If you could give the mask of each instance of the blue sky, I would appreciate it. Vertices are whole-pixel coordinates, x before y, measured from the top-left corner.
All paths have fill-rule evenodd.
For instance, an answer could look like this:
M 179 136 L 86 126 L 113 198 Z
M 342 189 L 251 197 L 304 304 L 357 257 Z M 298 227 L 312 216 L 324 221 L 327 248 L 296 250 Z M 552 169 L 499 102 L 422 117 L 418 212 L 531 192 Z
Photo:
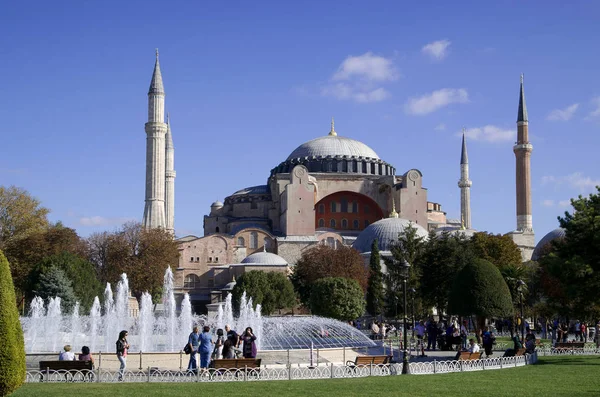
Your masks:
M 154 49 L 158 46 L 175 146 L 177 235 L 202 234 L 202 224 L 211 204 L 244 187 L 266 183 L 269 172 L 303 142 L 327 134 L 331 116 L 335 116 L 337 133 L 365 142 L 401 173 L 414 167 L 422 171 L 429 201 L 440 202 L 450 218 L 459 218 L 460 130 L 467 127 L 472 186 L 473 227 L 500 234 L 515 229 L 514 145 L 520 73 L 524 73 L 532 145 L 533 220 L 538 240 L 557 225 L 556 217 L 569 209 L 568 198 L 590 193 L 600 181 L 597 152 L 600 142 L 600 94 L 598 41 L 600 2 L 582 1 L 567 5 L 560 1 L 534 2 L 503 1 L 489 2 L 307 1 L 147 2 L 11 2 L 3 5 L 0 17 L 0 72 L 3 77 L 0 111 L 3 121 L 3 138 L 0 147 L 0 184 L 23 186 L 52 211 L 50 217 L 76 229 L 82 235 L 114 229 L 127 219 L 141 219 L 144 206 L 145 142 L 144 124 L 147 116 L 147 92 L 154 62 Z

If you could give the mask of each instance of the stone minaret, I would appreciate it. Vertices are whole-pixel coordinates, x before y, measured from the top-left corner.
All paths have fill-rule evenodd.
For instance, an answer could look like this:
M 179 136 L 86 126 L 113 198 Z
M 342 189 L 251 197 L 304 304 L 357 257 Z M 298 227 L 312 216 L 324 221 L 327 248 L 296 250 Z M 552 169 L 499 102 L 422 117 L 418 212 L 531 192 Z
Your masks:
M 166 229 L 173 234 L 174 232 L 174 186 L 176 174 L 174 167 L 174 147 L 172 138 L 169 114 L 167 114 L 166 150 L 165 155 L 165 213 Z
M 529 141 L 528 136 L 528 118 L 524 94 L 523 75 L 521 77 L 517 125 L 517 133 L 518 131 L 517 141 L 513 148 L 516 158 L 516 202 L 517 224 L 517 231 L 529 232 L 533 231 L 532 221 L 531 200 L 531 183 L 530 160 L 533 147 Z
M 516 231 L 508 233 L 521 251 L 523 261 L 530 261 L 535 245 L 535 236 L 532 225 L 531 184 L 530 159 L 533 147 L 528 138 L 528 117 L 524 95 L 523 74 L 521 77 L 517 123 L 517 141 L 513 148 L 516 159 L 516 204 L 517 224 Z
M 469 168 L 465 132 L 463 128 L 462 145 L 460 168 L 460 172 L 461 176 L 458 185 L 461 191 L 461 226 L 466 229 L 471 229 L 471 219 L 470 196 L 470 188 L 472 184 L 471 180 L 469 180 Z
M 148 121 L 145 125 L 145 130 L 147 135 L 146 146 L 146 178 L 145 205 L 143 221 L 143 226 L 147 228 L 156 228 L 160 227 L 165 228 L 165 156 L 166 152 L 165 145 L 165 137 L 167 130 L 167 126 L 164 122 L 164 105 L 165 95 L 159 63 L 158 50 L 157 50 L 154 70 L 148 94 Z

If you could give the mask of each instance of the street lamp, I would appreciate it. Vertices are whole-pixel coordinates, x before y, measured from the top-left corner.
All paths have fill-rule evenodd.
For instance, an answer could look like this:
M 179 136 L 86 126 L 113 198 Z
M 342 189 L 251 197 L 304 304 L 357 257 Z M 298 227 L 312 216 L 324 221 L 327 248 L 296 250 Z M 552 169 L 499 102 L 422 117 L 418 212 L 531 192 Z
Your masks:
M 415 327 L 416 323 L 415 318 L 415 297 L 416 289 L 414 288 L 410 288 L 409 291 L 411 293 L 412 307 L 411 313 L 412 319 L 412 337 L 414 340 L 415 331 Z
M 519 292 L 520 298 L 520 305 L 521 327 L 521 343 L 523 343 L 525 336 L 525 322 L 524 318 L 523 301 L 523 288 L 526 284 L 523 280 L 519 279 L 517 282 L 517 288 Z
M 404 300 L 403 304 L 404 310 L 404 319 L 403 338 L 404 346 L 403 359 L 402 374 L 410 374 L 409 364 L 407 332 L 407 320 L 408 322 L 407 313 L 407 282 L 409 277 L 409 273 L 410 265 L 404 258 L 400 265 L 400 274 L 402 278 L 403 282 L 403 294 Z

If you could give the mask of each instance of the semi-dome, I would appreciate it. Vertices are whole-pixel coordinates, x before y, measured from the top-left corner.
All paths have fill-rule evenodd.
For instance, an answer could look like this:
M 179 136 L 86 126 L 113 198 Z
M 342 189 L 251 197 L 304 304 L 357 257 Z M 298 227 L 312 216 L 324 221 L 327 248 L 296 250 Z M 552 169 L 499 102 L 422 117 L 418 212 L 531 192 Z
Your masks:
M 356 140 L 335 135 L 328 135 L 326 136 L 317 138 L 304 143 L 296 148 L 288 157 L 287 160 L 298 158 L 318 156 L 345 156 L 352 157 L 352 156 L 376 159 L 380 159 L 375 151 L 365 144 Z
M 538 260 L 544 253 L 545 248 L 553 241 L 559 239 L 563 239 L 565 236 L 565 229 L 559 227 L 546 234 L 538 243 L 535 248 L 532 255 L 532 260 Z
M 278 255 L 272 253 L 266 252 L 257 252 L 248 256 L 242 260 L 241 264 L 249 264 L 272 265 L 286 265 L 288 264 L 286 260 Z
M 370 252 L 372 243 L 376 238 L 378 241 L 378 247 L 380 251 L 391 251 L 393 243 L 397 241 L 399 234 L 404 233 L 405 229 L 410 225 L 416 229 L 417 236 L 427 238 L 429 233 L 421 226 L 406 219 L 393 217 L 382 219 L 373 223 L 361 232 L 352 246 L 361 253 Z

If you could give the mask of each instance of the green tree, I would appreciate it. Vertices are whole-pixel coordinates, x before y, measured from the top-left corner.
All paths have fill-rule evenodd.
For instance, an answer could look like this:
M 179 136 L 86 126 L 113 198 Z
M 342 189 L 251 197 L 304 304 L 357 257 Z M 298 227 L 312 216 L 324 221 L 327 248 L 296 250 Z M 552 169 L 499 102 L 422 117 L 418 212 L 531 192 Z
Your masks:
M 0 339 L 2 342 L 2 347 L 0 350 L 0 396 L 5 396 L 11 393 L 23 384 L 25 380 L 26 370 L 26 364 L 23 333 L 15 300 L 14 288 L 8 262 L 2 251 L 0 251 Z
M 383 275 L 381 269 L 381 263 L 377 239 L 372 242 L 369 270 L 369 275 L 366 299 L 367 307 L 367 312 L 374 316 L 377 316 L 382 314 L 385 304 L 385 297 L 383 281 Z
M 455 277 L 452 288 L 449 295 L 448 308 L 449 313 L 464 316 L 476 315 L 478 319 L 478 323 L 481 328 L 484 319 L 492 317 L 505 318 L 511 316 L 514 310 L 510 292 L 507 285 L 498 268 L 488 261 L 481 259 L 477 259 L 467 264 Z
M 551 252 L 541 258 L 540 263 L 542 275 L 542 286 L 549 303 L 561 314 L 581 318 L 597 318 L 600 314 L 600 297 L 597 292 L 600 286 L 600 224 L 600 186 L 596 186 L 597 192 L 585 197 L 581 196 L 570 201 L 573 208 L 572 213 L 565 212 L 564 217 L 558 218 L 561 227 L 565 229 L 565 239 L 554 241 Z
M 355 319 L 364 314 L 365 306 L 364 293 L 357 281 L 350 279 L 338 277 L 328 277 L 317 280 L 313 285 L 311 290 L 310 307 L 312 313 L 316 315 L 347 321 Z
M 34 286 L 38 285 L 42 276 L 51 269 L 57 268 L 62 270 L 67 278 L 72 282 L 72 287 L 76 298 L 79 302 L 83 311 L 88 311 L 91 307 L 95 296 L 101 295 L 102 291 L 102 286 L 96 275 L 95 269 L 91 263 L 84 259 L 68 252 L 63 252 L 60 254 L 54 255 L 44 258 L 35 268 L 30 274 L 30 285 Z M 33 290 L 28 297 L 29 301 L 34 297 Z
M 518 247 L 510 237 L 509 235 L 496 235 L 484 232 L 474 233 L 470 241 L 473 251 L 476 257 L 486 260 L 501 268 L 504 266 L 512 264 L 522 264 L 522 256 Z
M 61 308 L 63 312 L 69 312 L 73 307 L 76 301 L 76 297 L 73 289 L 71 280 L 68 278 L 63 270 L 57 267 L 52 267 L 40 275 L 39 280 L 33 291 L 35 295 L 40 297 L 47 301 L 49 298 L 56 297 L 61 297 Z
M 387 308 L 388 315 L 394 316 L 403 310 L 402 304 L 403 300 L 403 285 L 402 264 L 406 261 L 410 265 L 407 286 L 409 288 L 414 288 L 417 292 L 415 299 L 415 309 L 417 313 L 424 311 L 421 296 L 420 282 L 422 271 L 422 258 L 425 247 L 425 239 L 417 234 L 417 229 L 411 224 L 398 236 L 398 240 L 392 245 L 391 250 L 393 259 L 385 259 L 388 272 L 385 278 L 387 286 L 387 298 L 388 296 Z
M 425 244 L 423 255 L 419 262 L 422 269 L 422 273 L 420 282 L 421 286 L 421 293 L 426 307 L 436 307 L 439 313 L 447 313 L 448 297 L 455 275 L 468 263 L 475 259 L 473 252 L 470 247 L 469 239 L 460 233 L 452 235 L 446 231 L 437 236 L 432 232 L 428 240 Z
M 46 208 L 42 207 L 40 201 L 33 197 L 24 189 L 13 186 L 8 187 L 0 186 L 0 249 L 4 249 L 6 244 L 12 240 L 17 240 L 24 237 L 32 233 L 44 230 L 48 225 L 47 215 L 50 211 Z
M 278 310 L 292 306 L 295 302 L 295 296 L 292 284 L 284 274 L 277 272 L 266 272 L 257 270 L 253 270 L 243 274 L 236 280 L 236 284 L 232 292 L 232 299 L 235 311 L 239 310 L 241 298 L 245 291 L 248 300 L 251 297 L 254 305 L 260 304 L 262 314 L 269 315 Z
M 329 277 L 341 277 L 356 280 L 365 293 L 366 292 L 368 280 L 368 270 L 364 265 L 363 260 L 359 253 L 354 248 L 343 246 L 339 246 L 335 249 L 324 245 L 318 245 L 305 251 L 295 266 L 292 281 L 302 303 L 309 306 L 312 285 L 319 279 Z

